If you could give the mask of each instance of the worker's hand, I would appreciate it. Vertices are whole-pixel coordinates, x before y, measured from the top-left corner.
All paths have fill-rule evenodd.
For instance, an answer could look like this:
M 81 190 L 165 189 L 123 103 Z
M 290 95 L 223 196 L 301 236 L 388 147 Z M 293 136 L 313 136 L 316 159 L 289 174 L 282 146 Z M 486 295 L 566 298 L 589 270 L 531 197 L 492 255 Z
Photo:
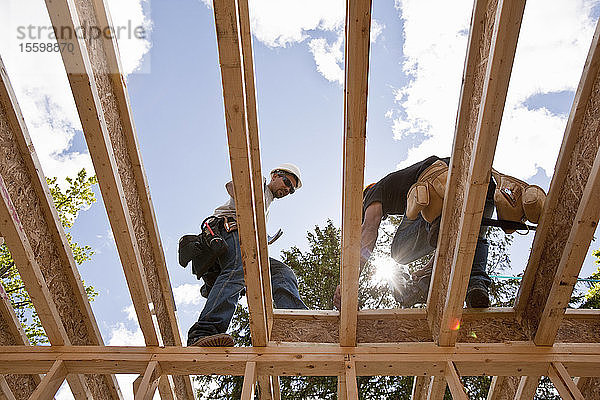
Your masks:
M 334 308 L 338 309 L 339 311 L 341 308 L 341 287 L 339 284 L 336 288 L 333 298 L 333 302 Z

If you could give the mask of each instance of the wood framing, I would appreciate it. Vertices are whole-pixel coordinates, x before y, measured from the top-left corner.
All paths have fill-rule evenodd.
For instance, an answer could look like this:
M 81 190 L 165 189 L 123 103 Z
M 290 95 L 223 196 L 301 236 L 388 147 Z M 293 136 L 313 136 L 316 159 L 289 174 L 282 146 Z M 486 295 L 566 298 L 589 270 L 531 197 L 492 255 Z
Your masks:
M 566 370 L 560 362 L 551 362 L 548 372 L 548 376 L 551 380 L 563 400 L 585 400 L 579 389 Z
M 514 399 L 520 381 L 520 377 L 500 376 L 494 376 L 491 383 L 488 394 L 487 400 L 497 400 Z M 536 385 L 537 388 L 537 382 Z
M 515 308 L 531 336 L 538 344 L 547 345 L 553 343 L 556 330 L 552 325 L 559 322 L 567 305 L 584 257 L 598 220 L 597 167 L 594 170 L 594 161 L 598 156 L 598 150 L 600 146 L 600 135 L 595 127 L 600 119 L 600 112 L 595 106 L 598 96 L 596 88 L 600 79 L 600 51 L 599 47 L 600 27 L 598 24 L 591 46 L 567 124 L 565 134 L 538 229 L 535 236 L 533 247 L 517 297 Z M 586 184 L 590 186 L 586 193 Z
M 344 101 L 344 134 L 342 198 L 341 280 L 340 346 L 352 346 L 356 344 L 357 311 L 358 307 L 358 289 L 362 211 L 362 194 L 364 179 L 366 128 L 371 15 L 371 0 L 348 0 L 346 4 L 346 35 Z
M 5 400 L 16 400 L 16 399 L 9 385 L 4 376 L 0 376 L 0 399 Z
M 53 364 L 49 371 L 46 374 L 39 385 L 31 396 L 29 400 L 44 400 L 53 398 L 64 381 L 67 376 L 67 368 L 62 360 L 56 360 Z
M 2 285 L 0 285 L 0 346 L 21 345 L 30 345 L 29 341 L 15 314 L 8 297 Z M 22 375 L 10 374 L 2 377 L 0 385 L 5 394 L 5 397 L 10 398 L 7 393 L 17 393 L 21 398 L 28 397 L 31 395 L 41 380 L 40 375 Z
M 247 116 L 246 112 L 244 78 L 242 70 L 242 58 L 240 50 L 240 36 L 237 24 L 238 18 L 235 0 L 214 0 L 214 11 L 224 99 L 226 127 L 229 146 L 229 153 L 233 180 L 238 228 L 249 312 L 252 342 L 254 346 L 266 346 L 268 338 L 263 284 L 260 263 L 259 244 L 257 238 L 253 213 L 254 208 L 253 183 L 250 168 L 250 161 L 247 131 Z
M 2 193 L 1 212 L 4 216 L 1 228 L 12 256 L 37 312 L 50 342 L 55 345 L 74 344 L 99 345 L 103 344 L 69 246 L 52 201 L 47 185 L 27 131 L 25 123 L 2 61 L 0 60 L 0 140 L 3 161 L 0 165 L 0 189 Z M 83 398 L 92 392 L 118 399 L 121 395 L 114 377 L 91 376 L 86 378 L 79 376 L 71 376 L 68 381 L 77 398 Z M 53 283 L 49 288 L 47 282 Z
M 427 391 L 427 395 L 426 399 L 429 400 L 439 399 L 443 399 L 445 394 L 447 385 L 446 378 L 440 375 L 436 375 L 431 377 Z
M 163 374 L 174 375 L 202 374 L 243 375 L 248 361 L 257 362 L 257 375 L 302 376 L 333 376 L 345 374 L 345 361 L 353 361 L 356 366 L 356 375 L 365 376 L 387 375 L 394 376 L 445 376 L 446 362 L 454 362 L 460 376 L 472 376 L 485 375 L 494 376 L 541 375 L 546 374 L 551 362 L 561 362 L 572 376 L 600 376 L 600 344 L 557 344 L 552 347 L 537 346 L 530 342 L 508 342 L 488 344 L 458 344 L 454 347 L 440 347 L 433 343 L 378 344 L 343 347 L 336 345 L 286 345 L 262 347 L 210 348 L 155 347 L 57 346 L 46 347 L 16 346 L 0 347 L 0 373 L 38 374 L 47 372 L 56 360 L 62 360 L 70 373 L 111 373 L 143 374 L 151 360 L 159 363 Z
M 160 339 L 165 345 L 182 345 L 175 315 L 175 307 L 164 255 L 140 153 L 115 37 L 103 36 L 97 39 L 58 38 L 73 43 L 75 51 L 71 54 L 67 52 L 61 52 L 101 190 L 140 326 L 147 344 L 158 344 Z M 79 26 L 113 27 L 112 21 L 103 0 L 74 1 L 70 0 L 52 1 L 45 2 L 53 25 L 57 27 L 68 27 L 70 32 L 78 32 Z M 177 393 L 182 397 L 194 396 L 189 378 L 177 378 L 175 384 Z M 156 315 L 159 332 L 155 329 L 151 313 Z
M 358 392 L 356 370 L 356 366 L 354 361 L 345 361 L 344 365 L 345 377 L 345 388 L 344 399 L 349 400 L 358 400 Z
M 445 377 L 453 399 L 456 400 L 468 400 L 467 394 L 458 374 L 458 372 L 454 363 L 450 361 L 446 362 L 446 368 Z
M 442 346 L 453 345 L 456 340 L 457 328 L 460 324 L 464 300 L 478 237 L 491 170 L 496 145 L 525 4 L 525 0 L 477 0 L 474 8 L 458 116 L 441 221 L 440 231 L 428 301 L 429 319 L 435 340 Z
M 251 361 L 246 363 L 244 374 L 244 378 L 242 390 L 241 395 L 241 400 L 254 400 L 254 394 L 256 385 L 257 373 L 256 366 L 256 362 Z
M 533 399 L 540 380 L 540 376 L 524 376 L 520 378 L 514 397 L 515 400 L 531 400 Z M 511 398 L 509 391 L 507 398 Z
M 152 361 L 148 363 L 138 387 L 135 393 L 135 400 L 152 400 L 152 399 L 157 388 L 162 374 L 160 366 L 157 361 Z
M 414 379 L 413 386 L 411 394 L 411 400 L 427 400 L 428 388 L 429 390 L 430 377 L 422 376 L 416 376 Z

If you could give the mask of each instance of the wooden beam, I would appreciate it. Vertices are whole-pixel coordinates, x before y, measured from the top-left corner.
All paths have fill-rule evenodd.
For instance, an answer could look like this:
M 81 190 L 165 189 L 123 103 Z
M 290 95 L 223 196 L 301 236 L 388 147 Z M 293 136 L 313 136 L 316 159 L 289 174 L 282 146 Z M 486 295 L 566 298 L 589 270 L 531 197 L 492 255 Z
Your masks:
M 341 399 L 345 399 L 346 393 L 346 383 L 345 372 L 344 375 L 341 375 L 337 377 L 337 398 L 341 400 Z
M 272 376 L 273 390 L 273 400 L 281 400 L 281 389 L 279 376 Z
M 346 391 L 344 399 L 349 400 L 358 400 L 358 392 L 356 370 L 355 361 L 345 361 L 345 387 Z
M 77 374 L 102 373 L 116 373 L 139 374 L 144 372 L 151 361 L 159 362 L 163 373 L 167 375 L 210 374 L 243 375 L 247 361 L 257 362 L 257 375 L 279 375 L 334 376 L 345 374 L 345 361 L 355 361 L 357 375 L 362 376 L 386 375 L 391 376 L 408 376 L 427 375 L 444 376 L 446 363 L 452 360 L 462 376 L 486 375 L 490 376 L 545 375 L 551 362 L 560 362 L 575 376 L 600 376 L 600 344 L 556 344 L 552 347 L 540 347 L 528 342 L 509 342 L 491 344 L 459 344 L 452 348 L 439 347 L 433 343 L 402 343 L 341 347 L 337 345 L 288 345 L 261 347 L 214 349 L 205 348 L 157 347 L 56 346 L 47 347 L 15 346 L 0 347 L 0 374 L 8 373 L 29 374 L 46 372 L 56 360 L 63 360 L 70 373 Z
M 159 363 L 155 361 L 148 362 L 148 364 L 144 372 L 143 376 L 135 393 L 135 400 L 150 400 L 153 398 L 159 383 L 162 373 Z
M 540 376 L 522 376 L 519 382 L 517 390 L 514 397 L 515 400 L 531 400 L 533 399 L 539 384 Z
M 273 321 L 273 304 L 271 284 L 270 267 L 268 251 L 264 199 L 264 194 L 260 152 L 260 142 L 258 124 L 252 43 L 248 4 L 248 0 L 237 0 L 238 8 L 241 49 L 243 61 L 243 74 L 245 91 L 248 138 L 250 153 L 250 170 L 253 190 L 255 225 L 258 242 L 259 263 L 262 277 L 267 327 L 270 333 Z
M 262 275 L 260 264 L 259 244 L 255 230 L 253 184 L 250 170 L 249 147 L 247 133 L 247 117 L 245 99 L 244 75 L 241 68 L 242 60 L 240 49 L 240 36 L 237 24 L 238 18 L 235 0 L 214 0 L 214 11 L 223 89 L 225 116 L 233 181 L 240 243 L 250 320 L 252 342 L 253 346 L 266 346 L 268 337 Z
M 107 73 L 95 75 L 91 58 L 84 40 L 71 35 L 73 37 L 60 37 L 56 39 L 73 45 L 73 52 L 61 52 L 62 57 L 78 111 L 102 195 L 123 267 L 136 314 L 147 345 L 159 345 L 158 335 L 155 330 L 149 305 L 151 298 L 142 262 L 126 200 L 125 194 L 114 152 L 109 140 L 109 131 L 104 112 L 97 79 L 108 79 Z M 82 31 L 81 24 L 78 18 L 79 13 L 72 0 L 63 0 L 59 1 L 45 0 L 52 25 L 58 28 L 67 26 L 67 31 L 76 32 Z M 94 23 L 87 26 L 98 26 Z
M 546 323 L 543 331 L 537 336 L 542 318 L 550 320 L 550 311 L 558 312 L 565 307 L 565 298 L 571 284 L 573 274 L 577 275 L 580 249 L 568 240 L 577 237 L 582 237 L 581 247 L 585 247 L 589 244 L 585 224 L 592 221 L 588 215 L 578 214 L 580 206 L 583 214 L 585 207 L 592 207 L 591 212 L 597 200 L 587 198 L 586 205 L 582 202 L 586 185 L 594 173 L 593 165 L 600 146 L 600 137 L 596 128 L 600 115 L 600 110 L 596 108 L 597 96 L 595 88 L 600 80 L 600 51 L 599 47 L 600 25 L 596 29 L 569 117 L 554 173 L 542 215 L 535 236 L 532 250 L 516 300 L 515 308 L 532 338 L 535 337 L 536 343 L 550 344 L 555 330 Z M 558 290 L 555 285 L 564 283 L 568 290 Z M 574 255 L 571 259 L 568 251 L 573 251 Z M 582 222 L 576 218 L 586 218 Z
M 116 37 L 113 31 L 113 35 L 102 35 L 94 39 L 87 38 L 91 45 L 87 46 L 83 40 L 72 39 L 75 49 L 74 54 L 63 54 L 63 58 L 99 182 L 102 194 L 124 269 L 140 325 L 147 344 L 156 344 L 159 335 L 164 345 L 182 345 L 175 313 L 175 306 L 170 281 L 155 214 L 141 157 L 125 79 L 122 71 Z M 77 32 L 79 26 L 106 28 L 114 26 L 104 0 L 88 0 L 75 2 L 71 0 L 47 0 L 46 4 L 54 27 L 67 27 L 69 32 Z M 189 377 L 174 377 L 176 393 L 182 398 L 192 398 L 193 392 Z M 160 335 L 156 334 L 149 305 L 152 301 Z
M 64 362 L 60 360 L 55 361 L 50 369 L 44 377 L 39 385 L 34 392 L 29 398 L 31 400 L 46 400 L 54 397 L 67 376 L 67 369 Z
M 16 399 L 9 385 L 4 376 L 0 376 L 0 399 L 5 400 L 16 400 Z
M 28 339 L 21 325 L 16 316 L 4 287 L 0 284 L 0 346 L 21 345 L 30 345 Z M 29 397 L 33 392 L 42 379 L 39 375 L 24 375 L 10 374 L 2 377 L 2 382 L 5 382 L 9 390 L 15 392 L 21 397 Z
M 356 342 L 360 248 L 362 212 L 362 193 L 364 182 L 364 176 L 369 60 L 371 15 L 371 0 L 346 0 L 346 35 L 344 101 L 344 142 L 342 196 L 341 279 L 340 345 L 345 346 L 354 346 Z
M 548 372 L 548 375 L 563 400 L 585 400 L 579 389 L 563 365 L 559 362 L 551 362 Z
M 525 0 L 477 0 L 474 7 L 458 117 L 450 165 L 450 170 L 441 220 L 440 237 L 435 258 L 432 283 L 430 287 L 428 304 L 429 318 L 435 340 L 442 346 L 450 346 L 455 343 L 460 322 L 485 201 L 496 145 L 525 4 Z
M 29 294 L 50 342 L 56 345 L 69 345 L 70 342 L 55 305 L 48 290 L 48 287 L 35 258 L 34 252 L 28 240 L 16 210 L 8 194 L 8 190 L 0 173 L 0 230 L 5 236 L 11 254 Z M 86 386 L 83 376 L 73 376 L 69 381 L 72 391 L 77 399 L 83 399 L 88 397 L 89 390 Z
M 445 376 L 436 375 L 431 377 L 430 380 L 427 396 L 427 400 L 433 400 L 440 399 L 440 400 L 444 398 L 446 392 L 446 388 L 447 384 Z
M 520 380 L 520 376 L 493 376 L 491 384 L 488 393 L 487 400 L 513 400 L 517 391 Z
M 460 379 L 458 372 L 454 363 L 449 360 L 446 364 L 446 370 L 445 377 L 453 399 L 456 400 L 469 400 L 467 395 L 464 387 Z
M 243 385 L 241 395 L 241 400 L 254 400 L 254 395 L 257 377 L 256 362 L 247 362 L 245 368 Z
M 2 163 L 0 163 L 0 173 L 8 184 L 5 189 L 13 201 L 14 211 L 19 219 L 22 232 L 28 240 L 29 246 L 35 249 L 33 256 L 45 281 L 54 283 L 47 288 L 51 299 L 56 304 L 57 318 L 63 321 L 64 333 L 71 343 L 76 344 L 102 345 L 103 341 L 84 288 L 71 249 L 60 221 L 27 128 L 13 89 L 3 63 L 0 57 L 0 123 L 4 128 L 0 133 Z M 101 392 L 109 394 L 114 400 L 122 397 L 115 376 L 86 377 L 87 385 Z M 51 329 L 55 323 L 48 320 L 42 320 L 45 329 Z M 55 337 L 49 341 L 54 344 L 64 344 Z M 83 378 L 69 377 L 69 382 Z M 29 284 L 38 284 L 29 280 Z
M 429 388 L 430 377 L 426 376 L 415 376 L 414 379 L 411 396 L 411 400 L 427 400 L 427 396 Z
M 257 381 L 259 388 L 259 400 L 273 400 L 274 396 L 274 381 L 271 376 L 266 375 L 262 375 L 257 377 Z M 277 385 L 279 382 L 277 379 Z

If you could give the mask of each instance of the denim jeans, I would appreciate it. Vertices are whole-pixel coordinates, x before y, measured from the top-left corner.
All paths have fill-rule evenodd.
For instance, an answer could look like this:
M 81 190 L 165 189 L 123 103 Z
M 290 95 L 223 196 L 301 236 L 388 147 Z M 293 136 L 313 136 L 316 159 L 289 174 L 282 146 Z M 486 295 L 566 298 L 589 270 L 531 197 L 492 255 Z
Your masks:
M 221 272 L 214 284 L 209 294 L 205 305 L 197 322 L 192 325 L 188 332 L 188 346 L 200 338 L 220 333 L 225 333 L 230 323 L 242 291 L 245 287 L 238 230 L 229 233 L 225 232 L 223 236 L 228 246 L 228 252 L 219 258 Z M 299 296 L 296 276 L 288 266 L 277 260 L 269 258 L 274 308 L 290 309 L 308 309 Z

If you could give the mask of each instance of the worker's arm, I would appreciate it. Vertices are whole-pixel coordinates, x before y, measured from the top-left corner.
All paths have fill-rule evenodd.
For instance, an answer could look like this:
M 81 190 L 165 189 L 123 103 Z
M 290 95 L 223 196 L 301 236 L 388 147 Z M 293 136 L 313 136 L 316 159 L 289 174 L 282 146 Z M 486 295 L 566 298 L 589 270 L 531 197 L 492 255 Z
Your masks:
M 383 214 L 381 202 L 375 202 L 370 204 L 365 211 L 364 219 L 361 228 L 361 247 L 359 269 L 359 275 L 368 260 L 374 248 L 378 235 L 378 231 Z M 334 307 L 340 309 L 341 301 L 341 286 L 338 284 L 333 299 Z

